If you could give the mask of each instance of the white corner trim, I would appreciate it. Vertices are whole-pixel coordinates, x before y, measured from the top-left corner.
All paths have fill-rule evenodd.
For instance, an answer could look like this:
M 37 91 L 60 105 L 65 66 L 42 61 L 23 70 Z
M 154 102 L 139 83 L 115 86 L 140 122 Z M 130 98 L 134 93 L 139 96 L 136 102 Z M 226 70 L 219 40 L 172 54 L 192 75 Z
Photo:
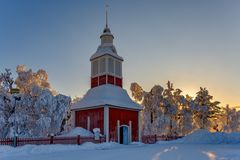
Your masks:
M 132 141 L 132 121 L 129 121 L 129 143 L 133 142 Z
M 104 134 L 106 137 L 106 142 L 109 142 L 109 106 L 104 106 Z
M 120 143 L 120 120 L 117 120 L 117 131 L 118 143 Z
M 71 126 L 75 128 L 76 126 L 76 111 L 71 111 L 71 119 L 70 123 L 71 121 Z
M 87 119 L 87 130 L 91 131 L 90 130 L 90 116 L 88 116 Z

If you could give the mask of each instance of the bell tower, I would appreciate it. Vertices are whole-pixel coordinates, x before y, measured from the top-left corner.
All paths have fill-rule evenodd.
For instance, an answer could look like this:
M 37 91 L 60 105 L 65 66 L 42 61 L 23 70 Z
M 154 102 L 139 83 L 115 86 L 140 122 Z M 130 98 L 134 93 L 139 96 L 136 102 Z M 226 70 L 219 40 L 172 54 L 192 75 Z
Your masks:
M 102 34 L 101 33 L 100 40 L 101 38 L 101 43 L 98 47 L 96 52 L 92 55 L 90 59 L 91 63 L 91 88 L 106 84 L 110 84 L 122 87 L 122 66 L 123 58 L 117 54 L 117 52 L 115 46 L 113 45 L 113 41 L 114 37 L 111 32 L 109 27 L 108 26 L 108 13 L 106 9 L 106 24 Z

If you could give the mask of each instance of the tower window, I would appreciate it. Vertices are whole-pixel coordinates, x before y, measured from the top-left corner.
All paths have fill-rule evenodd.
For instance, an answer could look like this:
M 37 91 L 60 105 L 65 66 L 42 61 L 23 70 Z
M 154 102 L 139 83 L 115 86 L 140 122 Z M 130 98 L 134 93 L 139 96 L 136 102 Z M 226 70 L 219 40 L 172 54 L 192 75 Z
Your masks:
M 121 69 L 121 62 L 117 61 L 115 61 L 115 74 L 118 76 L 122 76 Z
M 94 76 L 98 74 L 98 62 L 99 64 L 98 60 L 96 60 L 92 62 L 92 76 Z
M 106 72 L 106 63 L 105 58 L 101 58 L 100 61 L 100 73 L 102 73 Z
M 108 60 L 108 72 L 114 74 L 114 62 L 113 58 L 109 57 Z

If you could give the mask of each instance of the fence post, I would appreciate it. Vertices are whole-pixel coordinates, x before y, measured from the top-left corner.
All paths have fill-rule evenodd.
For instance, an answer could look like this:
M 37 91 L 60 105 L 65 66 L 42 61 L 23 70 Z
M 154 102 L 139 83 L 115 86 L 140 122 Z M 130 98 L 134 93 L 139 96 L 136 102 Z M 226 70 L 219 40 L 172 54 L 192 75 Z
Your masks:
M 13 146 L 16 147 L 17 147 L 17 136 L 14 136 L 13 141 Z
M 52 134 L 50 137 L 50 144 L 54 144 L 53 143 L 54 136 Z
M 80 145 L 80 135 L 77 135 L 77 144 Z
M 157 141 L 157 135 L 155 133 L 155 144 Z

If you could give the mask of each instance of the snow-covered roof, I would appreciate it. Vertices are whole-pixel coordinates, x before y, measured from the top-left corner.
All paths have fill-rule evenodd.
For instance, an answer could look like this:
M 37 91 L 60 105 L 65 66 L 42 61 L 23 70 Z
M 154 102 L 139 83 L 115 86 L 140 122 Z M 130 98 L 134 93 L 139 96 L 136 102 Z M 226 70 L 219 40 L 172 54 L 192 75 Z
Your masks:
M 129 96 L 126 90 L 120 87 L 109 84 L 105 84 L 107 85 L 103 85 L 90 89 L 83 98 L 78 102 L 73 105 L 71 109 L 74 110 L 82 109 L 87 108 L 92 108 L 100 106 L 104 106 L 106 105 L 119 107 L 129 109 L 140 110 L 144 108 L 140 105 L 134 102 Z
M 95 53 L 91 56 L 90 60 L 92 60 L 96 58 L 100 57 L 104 55 L 109 55 L 114 57 L 123 61 L 123 58 L 117 54 L 117 53 L 116 49 L 114 45 L 110 43 L 105 43 L 101 45 L 100 45 Z

